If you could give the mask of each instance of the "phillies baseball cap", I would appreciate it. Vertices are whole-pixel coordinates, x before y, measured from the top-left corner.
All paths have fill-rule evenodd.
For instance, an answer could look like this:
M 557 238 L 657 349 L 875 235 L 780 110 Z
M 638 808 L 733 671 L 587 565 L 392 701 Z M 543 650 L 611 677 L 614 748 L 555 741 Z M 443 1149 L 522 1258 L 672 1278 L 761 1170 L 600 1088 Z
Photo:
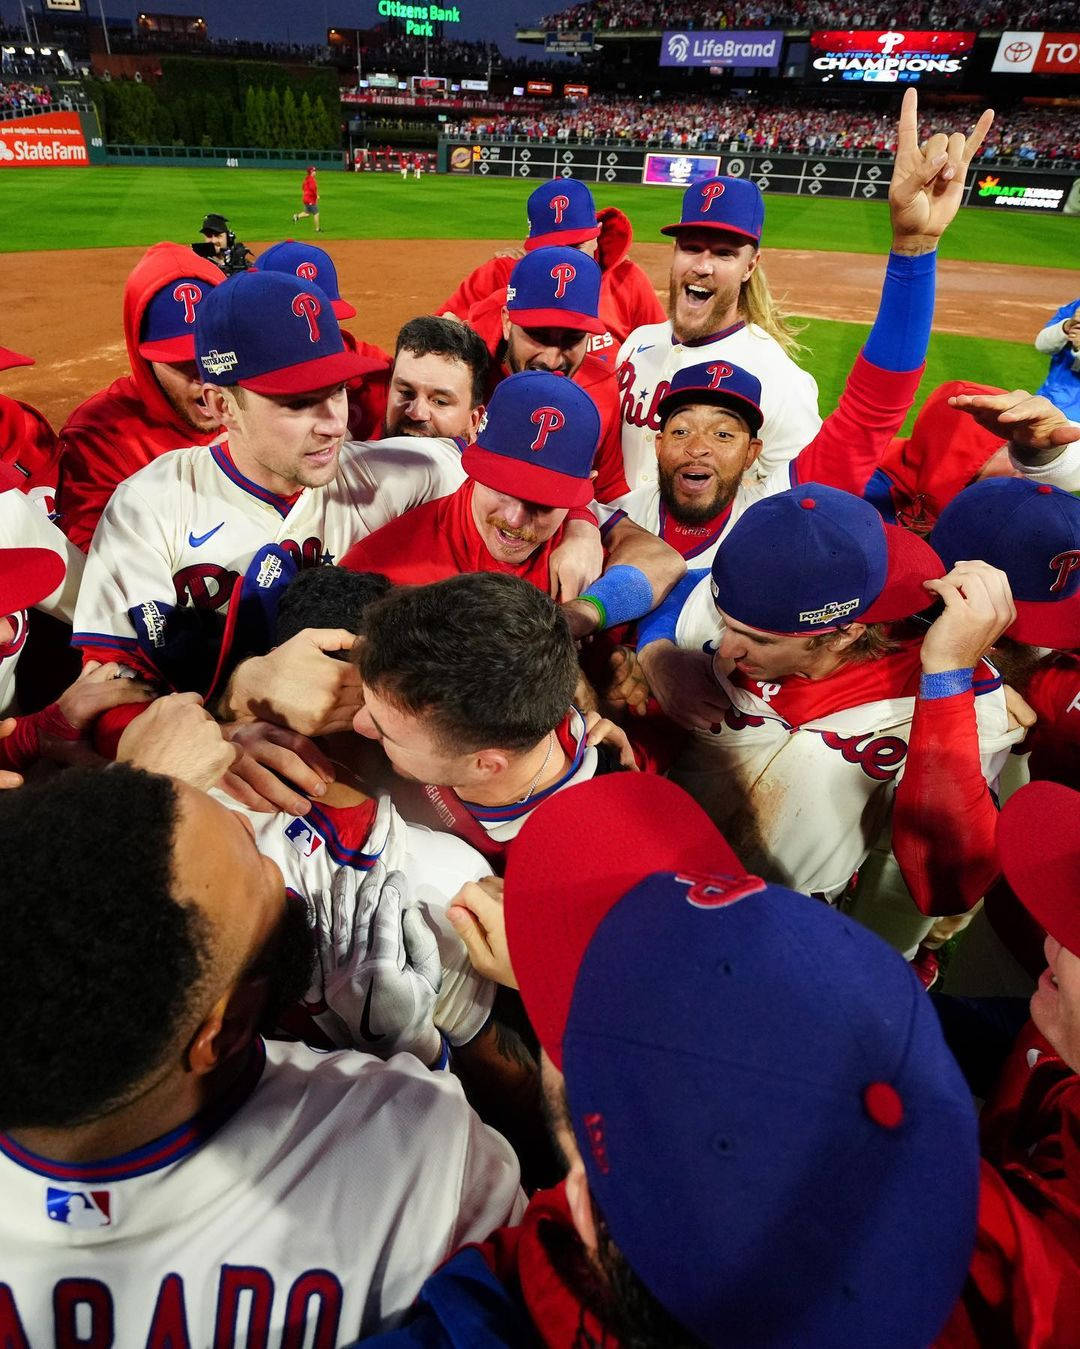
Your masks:
M 512 323 L 523 328 L 558 327 L 593 333 L 607 332 L 606 326 L 598 317 L 601 271 L 596 262 L 575 249 L 563 247 L 544 247 L 527 254 L 516 263 L 510 275 L 506 293 L 506 307 Z
M 740 367 L 721 361 L 712 361 L 682 368 L 673 375 L 668 392 L 657 405 L 661 428 L 677 409 L 689 404 L 712 404 L 727 408 L 743 418 L 752 434 L 756 434 L 764 420 L 760 406 L 761 390 L 760 381 L 749 372 Z
M 35 358 L 21 354 L 10 349 L 0 347 L 0 370 L 25 366 L 31 366 L 36 364 Z
M 63 582 L 66 572 L 66 563 L 59 554 L 47 548 L 2 548 L 0 552 L 0 616 L 9 616 L 38 604 L 54 592 Z
M 590 395 L 567 377 L 540 371 L 526 371 L 509 376 L 497 385 L 479 425 L 476 442 L 462 453 L 462 467 L 468 476 L 493 490 L 550 508 L 583 506 L 593 500 L 592 466 L 600 436 L 600 416 Z
M 348 319 L 356 316 L 356 309 L 341 298 L 336 268 L 329 254 L 320 247 L 291 240 L 287 240 L 269 247 L 254 262 L 254 269 L 261 271 L 270 270 L 288 273 L 317 284 L 330 299 L 335 316 L 339 319 Z
M 190 362 L 195 359 L 195 321 L 197 311 L 203 300 L 217 284 L 202 277 L 182 276 L 167 282 L 151 299 L 144 310 L 140 329 L 139 354 L 147 360 L 168 363 Z
M 702 810 L 677 785 L 644 774 L 605 776 L 558 793 L 538 807 L 509 846 L 504 895 L 508 948 L 526 1010 L 546 1052 L 564 1074 L 568 1112 L 593 1198 L 617 1248 L 649 1291 L 680 1324 L 710 1346 L 753 1345 L 828 1349 L 847 1344 L 906 1349 L 933 1343 L 963 1288 L 974 1242 L 979 1182 L 978 1132 L 970 1092 L 944 1042 L 933 1007 L 907 963 L 878 937 L 821 903 L 745 873 Z M 942 1137 L 950 1139 L 951 1180 L 932 1223 L 912 1197 L 939 1160 Z
M 585 184 L 574 178 L 556 180 L 542 185 L 531 193 L 527 203 L 529 234 L 524 244 L 526 252 L 549 245 L 571 246 L 599 237 L 600 230 L 592 194 Z
M 856 621 L 865 623 L 890 622 L 919 613 L 934 601 L 922 583 L 945 574 L 940 558 L 925 540 L 897 526 L 886 525 L 871 504 L 842 490 L 816 483 L 805 483 L 754 503 L 741 517 L 716 552 L 712 566 L 712 590 L 715 606 L 737 622 L 775 634 L 811 636 Z
M 765 216 L 764 198 L 755 183 L 746 179 L 720 176 L 688 187 L 683 195 L 681 221 L 661 228 L 660 233 L 667 235 L 677 235 L 680 230 L 691 228 L 715 229 L 737 234 L 756 244 L 760 242 Z
M 997 851 L 1003 872 L 1017 898 L 1045 930 L 1072 953 L 1080 955 L 1080 793 L 1057 782 L 1036 781 L 1023 786 L 1011 796 L 999 814 L 997 828 Z
M 198 308 L 195 327 L 195 342 L 200 373 L 207 382 L 226 385 L 237 384 L 263 395 L 302 394 L 346 381 L 363 372 L 361 357 L 346 347 L 329 298 L 316 284 L 279 271 L 247 271 L 238 273 L 213 289 Z
M 967 486 L 945 507 L 929 539 L 948 568 L 960 560 L 979 559 L 1007 573 L 1018 617 L 1005 633 L 1019 642 L 1068 650 L 1080 647 L 1080 501 L 1069 492 L 1024 478 L 992 478 Z

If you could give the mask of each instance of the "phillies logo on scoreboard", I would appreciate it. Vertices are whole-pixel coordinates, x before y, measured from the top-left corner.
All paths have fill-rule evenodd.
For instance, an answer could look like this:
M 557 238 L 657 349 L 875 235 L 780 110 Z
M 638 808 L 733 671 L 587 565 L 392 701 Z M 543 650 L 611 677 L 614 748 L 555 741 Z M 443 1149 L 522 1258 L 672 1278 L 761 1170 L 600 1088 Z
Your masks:
M 304 318 L 307 323 L 310 342 L 317 343 L 320 339 L 320 330 L 316 321 L 321 312 L 321 305 L 316 296 L 305 292 L 294 297 L 291 306 L 292 311 L 296 316 Z
M 558 300 L 564 298 L 568 285 L 577 277 L 577 270 L 571 263 L 559 263 L 550 270 L 550 276 L 556 283 L 554 299 Z
M 570 208 L 570 202 L 568 197 L 560 194 L 552 198 L 549 204 L 554 213 L 555 218 L 554 223 L 559 226 L 562 222 L 565 211 Z
M 1080 566 L 1080 550 L 1067 550 L 1056 555 L 1049 562 L 1050 569 L 1058 574 L 1050 587 L 1050 594 L 1060 593 L 1065 590 L 1070 577 Z
M 301 278 L 313 283 L 317 281 L 318 275 L 318 269 L 314 262 L 308 261 L 302 261 L 296 268 L 296 275 Z
M 196 305 L 201 301 L 203 293 L 201 287 L 193 283 L 186 283 L 177 284 L 172 293 L 172 298 L 184 308 L 184 323 L 189 325 L 194 323 Z
M 689 887 L 685 898 L 692 906 L 702 909 L 716 909 L 732 904 L 752 894 L 761 893 L 767 886 L 761 878 L 749 875 L 733 876 L 722 874 L 691 873 L 687 874 L 680 873 L 675 876 L 676 882 Z
M 560 410 L 550 407 L 542 407 L 537 409 L 531 414 L 530 421 L 539 427 L 537 435 L 531 444 L 530 448 L 535 451 L 543 451 L 549 436 L 561 430 L 565 425 L 565 416 Z

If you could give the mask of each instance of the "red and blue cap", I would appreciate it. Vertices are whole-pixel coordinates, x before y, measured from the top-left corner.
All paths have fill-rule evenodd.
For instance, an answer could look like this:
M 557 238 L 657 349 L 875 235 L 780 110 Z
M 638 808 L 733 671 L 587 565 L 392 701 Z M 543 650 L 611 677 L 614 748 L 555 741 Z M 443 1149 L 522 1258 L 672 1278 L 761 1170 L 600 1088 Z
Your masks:
M 744 368 L 719 360 L 715 360 L 681 368 L 674 374 L 667 393 L 658 403 L 658 413 L 662 427 L 675 411 L 688 404 L 711 404 L 729 409 L 745 420 L 751 432 L 756 435 L 763 421 L 760 381 Z
M 688 187 L 683 196 L 681 221 L 661 228 L 660 233 L 673 236 L 686 229 L 714 229 L 740 235 L 757 246 L 760 242 L 765 216 L 764 198 L 755 183 L 747 179 L 719 176 Z
M 495 491 L 544 506 L 567 508 L 586 505 L 593 499 L 592 467 L 600 436 L 600 415 L 590 395 L 568 378 L 543 371 L 526 371 L 509 376 L 497 385 L 478 428 L 476 441 L 462 453 L 462 467 L 469 477 Z
M 527 203 L 529 234 L 524 244 L 525 252 L 551 245 L 572 246 L 599 237 L 600 226 L 597 220 L 594 200 L 588 187 L 578 180 L 567 178 L 545 183 L 531 193 Z
M 198 309 L 217 284 L 202 277 L 182 276 L 169 281 L 152 297 L 143 312 L 138 349 L 140 355 L 147 360 L 168 363 L 190 362 L 195 359 L 195 322 Z
M 711 569 L 713 602 L 726 616 L 749 627 L 781 635 L 810 636 L 842 627 L 851 622 L 873 623 L 894 621 L 915 615 L 934 601 L 922 583 L 945 574 L 940 558 L 926 541 L 900 527 L 887 525 L 871 504 L 840 489 L 808 482 L 754 503 L 740 518 L 717 550 Z
M 527 1013 L 545 1051 L 564 1075 L 569 1114 L 592 1196 L 619 1251 L 650 1292 L 679 1323 L 708 1345 L 754 1344 L 763 1347 L 909 1349 L 934 1342 L 962 1291 L 974 1243 L 979 1187 L 978 1128 L 969 1090 L 943 1039 L 934 1008 L 906 962 L 874 934 L 819 902 L 746 874 L 704 811 L 675 784 L 643 773 L 602 777 L 558 793 L 536 809 L 508 850 L 504 897 L 508 948 Z M 912 1198 L 938 1163 L 942 1138 L 950 1139 L 951 1177 L 933 1222 Z
M 1069 492 L 1024 478 L 994 478 L 975 483 L 958 493 L 943 510 L 929 540 L 948 568 L 960 560 L 981 560 L 1007 573 L 1018 617 L 1005 633 L 1022 643 L 1068 650 L 1080 648 L 1080 501 Z
M 545 247 L 528 254 L 516 263 L 510 275 L 506 295 L 506 308 L 512 323 L 523 328 L 558 327 L 596 334 L 606 332 L 606 326 L 598 317 L 602 270 L 595 261 L 575 249 L 563 247 Z
M 330 298 L 334 314 L 339 320 L 353 318 L 357 312 L 353 306 L 341 298 L 337 270 L 330 254 L 318 246 L 287 239 L 269 247 L 254 262 L 254 269 L 261 271 L 270 270 L 284 272 L 314 283 Z
M 1057 782 L 1035 781 L 1016 790 L 1001 810 L 997 826 L 997 849 L 1004 876 L 1021 903 L 1051 936 L 1074 955 L 1080 954 L 1080 792 Z
M 239 272 L 212 290 L 197 310 L 194 341 L 201 375 L 206 382 L 221 385 L 238 385 L 264 395 L 304 394 L 350 380 L 364 371 L 360 355 L 347 348 L 328 296 L 314 283 L 281 271 L 252 271 Z

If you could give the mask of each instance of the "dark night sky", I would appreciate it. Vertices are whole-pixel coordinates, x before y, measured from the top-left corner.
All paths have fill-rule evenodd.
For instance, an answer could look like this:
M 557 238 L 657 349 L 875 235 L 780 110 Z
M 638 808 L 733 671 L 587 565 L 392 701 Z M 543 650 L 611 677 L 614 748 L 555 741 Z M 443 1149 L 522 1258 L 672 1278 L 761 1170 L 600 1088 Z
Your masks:
M 211 37 L 309 43 L 322 41 L 328 26 L 369 28 L 378 23 L 377 0 L 229 0 L 228 4 L 215 0 L 148 0 L 142 6 L 122 0 L 105 0 L 105 14 L 133 20 L 139 10 L 204 16 Z M 493 38 L 508 55 L 539 56 L 541 48 L 515 43 L 514 34 L 520 23 L 534 23 L 542 13 L 559 8 L 559 0 L 457 0 L 439 0 L 445 8 L 456 2 L 462 16 L 460 25 L 446 26 L 445 35 L 474 39 Z M 22 25 L 18 0 L 0 0 L 0 13 L 6 25 Z M 99 0 L 83 0 L 93 17 L 99 16 Z M 42 0 L 26 0 L 27 9 L 42 10 Z

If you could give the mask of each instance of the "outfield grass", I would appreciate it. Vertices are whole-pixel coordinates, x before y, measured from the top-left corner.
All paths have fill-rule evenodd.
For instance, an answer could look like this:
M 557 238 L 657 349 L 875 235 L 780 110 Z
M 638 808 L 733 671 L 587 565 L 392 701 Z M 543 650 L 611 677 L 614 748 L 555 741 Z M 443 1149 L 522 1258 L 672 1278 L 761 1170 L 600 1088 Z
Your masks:
M 915 403 L 916 410 L 929 392 L 943 382 L 962 379 L 1004 387 L 1035 390 L 1045 377 L 1047 358 L 1037 353 L 1029 342 L 1019 343 L 935 333 L 931 336 L 926 369 Z M 865 325 L 817 319 L 805 320 L 806 328 L 801 338 L 807 349 L 798 361 L 814 374 L 819 384 L 821 413 L 826 416 L 836 405 L 847 373 L 869 330 Z M 909 429 L 914 413 L 905 422 L 905 431 Z
M 228 216 L 242 239 L 281 238 L 300 202 L 301 173 L 290 171 L 116 167 L 112 168 L 17 170 L 0 175 L 0 249 L 6 252 L 150 244 L 164 238 L 192 238 L 203 215 L 212 209 Z M 362 175 L 324 173 L 321 178 L 324 238 L 514 238 L 524 234 L 525 201 L 535 182 L 430 175 L 403 183 L 398 174 Z M 1050 267 L 1073 267 L 1080 230 L 1078 219 L 966 207 L 944 240 L 942 256 Z M 888 245 L 887 203 L 772 195 L 767 198 L 767 244 L 774 247 L 877 253 Z M 598 205 L 619 205 L 631 217 L 638 239 L 659 241 L 658 228 L 678 217 L 679 189 L 634 185 L 594 186 Z

